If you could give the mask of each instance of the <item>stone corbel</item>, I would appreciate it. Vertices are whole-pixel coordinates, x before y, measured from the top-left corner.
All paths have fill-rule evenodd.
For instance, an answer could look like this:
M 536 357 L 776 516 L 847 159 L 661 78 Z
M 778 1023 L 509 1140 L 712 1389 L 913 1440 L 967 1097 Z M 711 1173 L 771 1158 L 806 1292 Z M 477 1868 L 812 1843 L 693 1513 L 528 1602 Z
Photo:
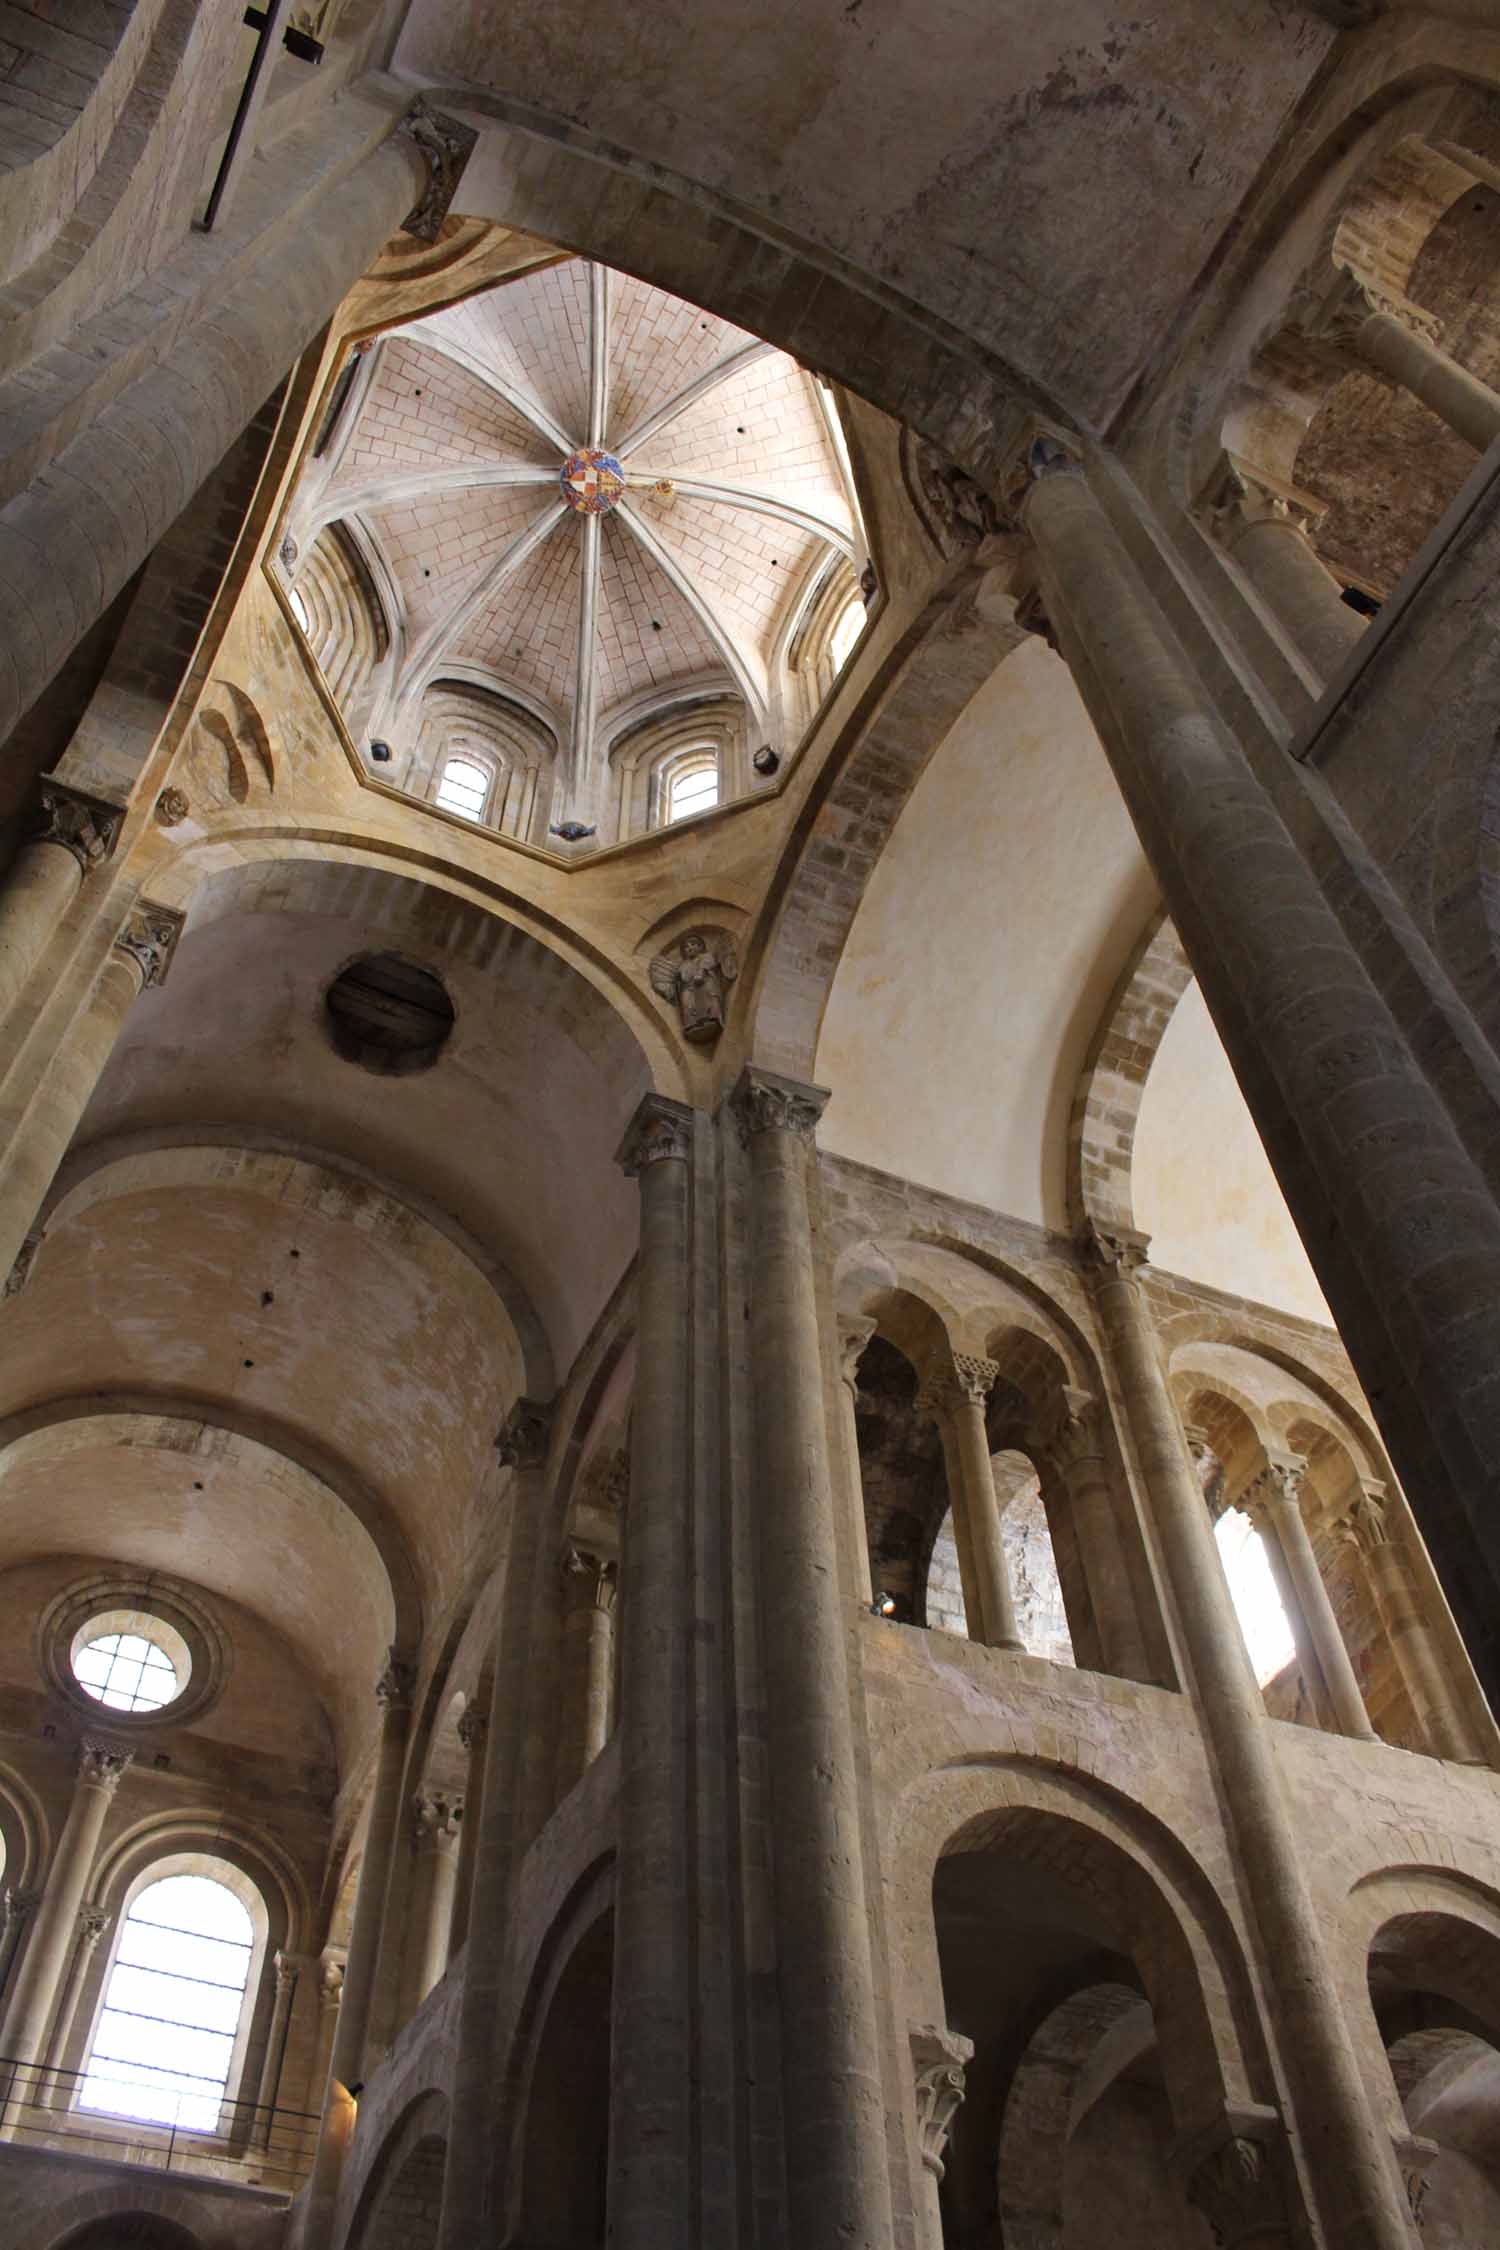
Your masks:
M 945 2153 L 952 2124 L 965 2095 L 965 2066 L 974 2053 L 972 2041 L 943 2027 L 922 2025 L 912 2027 L 909 2034 L 921 2152 L 924 2166 L 937 2182 L 943 2178 Z
M 420 96 L 398 126 L 398 133 L 416 143 L 428 167 L 428 185 L 417 205 L 402 223 L 402 230 L 426 244 L 437 241 L 478 135 L 475 130 L 434 109 Z

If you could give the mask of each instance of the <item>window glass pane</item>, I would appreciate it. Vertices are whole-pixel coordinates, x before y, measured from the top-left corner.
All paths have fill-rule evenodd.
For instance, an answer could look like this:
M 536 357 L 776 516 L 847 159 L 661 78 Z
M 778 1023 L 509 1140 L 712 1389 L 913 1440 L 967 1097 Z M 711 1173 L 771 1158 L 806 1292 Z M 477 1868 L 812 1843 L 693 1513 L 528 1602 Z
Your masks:
M 855 595 L 841 613 L 832 630 L 829 646 L 835 670 L 841 671 L 864 627 L 865 612 L 862 600 Z
M 136 1897 L 122 1930 L 79 2097 L 80 2107 L 195 2131 L 215 2131 L 243 2006 L 253 1938 L 249 1914 L 227 1886 L 204 1876 L 165 1877 Z
M 437 803 L 470 819 L 478 819 L 483 812 L 489 789 L 489 776 L 485 768 L 468 759 L 450 757 L 445 766 L 437 794 Z
M 174 1700 L 181 1686 L 175 1666 L 163 1650 L 144 1635 L 132 1633 L 103 1635 L 88 1644 L 73 1661 L 74 1677 L 88 1692 L 110 1708 L 126 1711 L 157 1709 Z
M 706 757 L 680 766 L 673 772 L 668 785 L 666 819 L 671 822 L 710 808 L 719 801 L 719 772 L 716 758 Z
M 1246 1514 L 1234 1507 L 1222 1513 L 1214 1530 L 1249 1656 L 1260 1686 L 1266 1686 L 1295 1657 L 1295 1643 L 1275 1583 L 1262 1538 Z

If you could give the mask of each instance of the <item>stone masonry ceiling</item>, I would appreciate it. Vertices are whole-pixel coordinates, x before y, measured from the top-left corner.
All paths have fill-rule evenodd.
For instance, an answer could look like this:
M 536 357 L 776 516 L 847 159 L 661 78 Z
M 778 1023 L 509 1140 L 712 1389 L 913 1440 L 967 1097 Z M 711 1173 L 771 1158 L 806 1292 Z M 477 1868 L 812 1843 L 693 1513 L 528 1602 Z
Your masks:
M 739 693 L 755 726 L 767 717 L 773 648 L 798 600 L 832 555 L 854 558 L 857 523 L 828 397 L 791 359 L 724 321 L 618 272 L 570 258 L 387 333 L 372 353 L 327 456 L 308 465 L 294 515 L 303 545 L 336 520 L 352 526 L 393 608 L 397 712 L 414 710 L 427 686 L 455 671 L 501 690 L 546 722 L 576 775 L 622 719 L 667 693 L 695 686 Z

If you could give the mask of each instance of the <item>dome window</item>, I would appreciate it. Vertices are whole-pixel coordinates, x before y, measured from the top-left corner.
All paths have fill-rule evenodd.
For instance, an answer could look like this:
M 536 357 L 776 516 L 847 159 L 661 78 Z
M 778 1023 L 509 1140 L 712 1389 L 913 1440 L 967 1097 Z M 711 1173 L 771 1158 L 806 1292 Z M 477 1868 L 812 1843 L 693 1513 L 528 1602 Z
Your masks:
M 468 820 L 477 822 L 483 819 L 490 790 L 490 774 L 486 767 L 469 757 L 453 756 L 444 765 L 435 800 L 438 805 Z
M 157 1712 L 175 1701 L 187 1683 L 191 1663 L 181 1637 L 164 1624 L 144 1616 L 124 1622 L 101 1618 L 84 1627 L 76 1638 L 72 1659 L 73 1676 L 86 1694 L 112 1710 L 136 1714 Z

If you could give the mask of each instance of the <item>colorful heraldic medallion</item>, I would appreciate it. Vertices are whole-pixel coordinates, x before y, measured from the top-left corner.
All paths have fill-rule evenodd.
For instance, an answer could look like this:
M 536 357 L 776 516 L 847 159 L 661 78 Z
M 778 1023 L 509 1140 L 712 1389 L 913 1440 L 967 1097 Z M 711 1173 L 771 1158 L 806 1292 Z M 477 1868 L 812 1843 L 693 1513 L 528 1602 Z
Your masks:
M 626 479 L 619 460 L 601 448 L 586 447 L 573 452 L 564 463 L 560 473 L 560 487 L 563 498 L 577 513 L 599 516 L 612 510 L 626 491 Z

